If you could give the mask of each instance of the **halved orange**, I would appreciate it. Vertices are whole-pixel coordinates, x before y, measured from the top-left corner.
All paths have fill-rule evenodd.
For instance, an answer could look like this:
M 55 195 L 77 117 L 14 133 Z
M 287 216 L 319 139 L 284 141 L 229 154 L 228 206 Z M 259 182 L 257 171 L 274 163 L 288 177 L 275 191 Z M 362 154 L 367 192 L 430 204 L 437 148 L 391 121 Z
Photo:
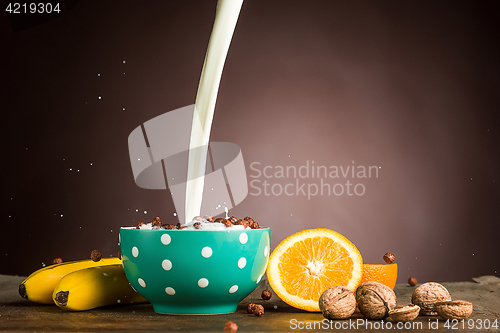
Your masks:
M 346 238 L 333 230 L 322 228 L 301 231 L 290 236 L 281 242 L 274 250 L 270 256 L 267 269 L 267 275 L 270 286 L 283 301 L 291 306 L 308 311 L 320 311 L 318 301 L 321 294 L 328 288 L 332 286 L 345 286 L 354 292 L 361 280 L 363 271 L 362 257 L 356 247 Z
M 395 287 L 397 279 L 397 272 L 398 268 L 397 263 L 392 264 L 363 264 L 363 274 L 362 278 L 361 283 L 368 281 L 375 281 L 383 284 L 387 286 L 392 289 Z

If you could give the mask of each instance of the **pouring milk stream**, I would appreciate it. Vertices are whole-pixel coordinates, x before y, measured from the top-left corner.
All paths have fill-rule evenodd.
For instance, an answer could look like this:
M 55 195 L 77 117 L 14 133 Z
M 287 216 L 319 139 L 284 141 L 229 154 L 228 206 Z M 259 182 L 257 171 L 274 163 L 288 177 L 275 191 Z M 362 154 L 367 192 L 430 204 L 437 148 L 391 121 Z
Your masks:
M 186 187 L 185 214 L 185 223 L 189 222 L 193 217 L 201 215 L 201 208 L 203 197 L 206 164 L 208 149 L 193 149 L 197 147 L 208 147 L 217 95 L 224 64 L 243 0 L 218 0 L 216 15 L 212 32 L 209 42 L 196 97 L 191 134 Z

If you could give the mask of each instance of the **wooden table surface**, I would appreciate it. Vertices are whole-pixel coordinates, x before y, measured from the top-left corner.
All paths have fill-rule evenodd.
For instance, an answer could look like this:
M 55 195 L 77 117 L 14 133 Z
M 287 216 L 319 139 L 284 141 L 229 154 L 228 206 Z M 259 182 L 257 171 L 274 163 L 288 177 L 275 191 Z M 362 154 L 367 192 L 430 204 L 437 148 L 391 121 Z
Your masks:
M 201 316 L 161 315 L 154 312 L 151 304 L 113 306 L 81 312 L 68 312 L 51 305 L 40 305 L 21 298 L 18 293 L 18 285 L 25 277 L 0 275 L 0 331 L 11 332 L 100 332 L 104 331 L 127 332 L 168 331 L 209 332 L 223 332 L 223 326 L 228 321 L 234 321 L 238 326 L 238 332 L 292 332 L 315 327 L 317 331 L 326 331 L 339 330 L 350 332 L 389 332 L 412 331 L 408 329 L 397 329 L 394 322 L 391 330 L 386 327 L 387 322 L 367 320 L 357 311 L 350 320 L 327 322 L 320 313 L 311 313 L 295 309 L 285 304 L 275 294 L 268 302 L 260 299 L 260 292 L 266 288 L 266 281 L 262 282 L 252 294 L 240 303 L 236 312 L 231 314 Z M 484 276 L 468 282 L 443 283 L 455 300 L 466 300 L 473 303 L 474 309 L 472 316 L 463 323 L 466 329 L 462 329 L 462 323 L 446 325 L 446 320 L 428 316 L 420 316 L 412 323 L 414 331 L 433 332 L 487 331 L 483 328 L 489 322 L 490 326 L 496 321 L 499 328 L 490 327 L 491 332 L 500 332 L 500 278 L 492 276 Z M 395 289 L 399 304 L 409 303 L 414 287 L 404 284 L 398 284 Z M 249 302 L 263 304 L 266 313 L 261 318 L 246 313 L 246 306 Z

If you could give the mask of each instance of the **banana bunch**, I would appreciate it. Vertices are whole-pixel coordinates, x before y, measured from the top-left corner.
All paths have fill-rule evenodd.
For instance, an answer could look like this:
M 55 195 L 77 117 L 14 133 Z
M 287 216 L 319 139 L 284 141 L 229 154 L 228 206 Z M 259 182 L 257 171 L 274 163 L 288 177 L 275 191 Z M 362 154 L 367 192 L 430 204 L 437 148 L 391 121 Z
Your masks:
M 80 270 L 70 273 L 63 277 L 53 292 L 52 299 L 57 306 L 66 310 L 75 311 L 81 311 L 109 305 L 139 303 L 148 302 L 131 287 L 127 279 L 121 264 L 97 267 L 93 267 Z
M 87 310 L 102 306 L 120 303 L 132 303 L 147 302 L 144 298 L 134 291 L 128 282 L 119 258 L 103 258 L 99 261 L 87 260 L 74 261 L 51 265 L 35 271 L 22 282 L 19 287 L 19 292 L 22 297 L 34 302 L 45 304 L 56 304 L 62 308 L 70 310 Z M 95 302 L 83 301 L 79 293 L 88 293 Z M 113 286 L 109 285 L 110 278 L 115 282 Z M 64 303 L 64 294 L 68 300 Z M 59 284 L 64 288 L 60 289 Z

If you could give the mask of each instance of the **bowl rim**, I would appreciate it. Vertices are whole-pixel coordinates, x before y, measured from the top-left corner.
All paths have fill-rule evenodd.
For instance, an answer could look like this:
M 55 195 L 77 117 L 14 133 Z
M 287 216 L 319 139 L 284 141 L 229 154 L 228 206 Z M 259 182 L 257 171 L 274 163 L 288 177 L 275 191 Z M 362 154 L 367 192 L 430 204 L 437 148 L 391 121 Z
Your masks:
M 213 229 L 209 230 L 205 229 L 138 229 L 135 227 L 120 227 L 119 231 L 120 230 L 134 230 L 152 232 L 165 231 L 182 232 L 180 231 L 201 232 L 217 232 L 238 231 L 242 231 L 249 232 L 247 231 L 255 232 L 252 230 L 262 230 L 271 229 L 270 227 L 264 226 L 265 227 L 260 227 L 257 229 L 248 228 L 242 229 L 233 229 L 229 228 Z

